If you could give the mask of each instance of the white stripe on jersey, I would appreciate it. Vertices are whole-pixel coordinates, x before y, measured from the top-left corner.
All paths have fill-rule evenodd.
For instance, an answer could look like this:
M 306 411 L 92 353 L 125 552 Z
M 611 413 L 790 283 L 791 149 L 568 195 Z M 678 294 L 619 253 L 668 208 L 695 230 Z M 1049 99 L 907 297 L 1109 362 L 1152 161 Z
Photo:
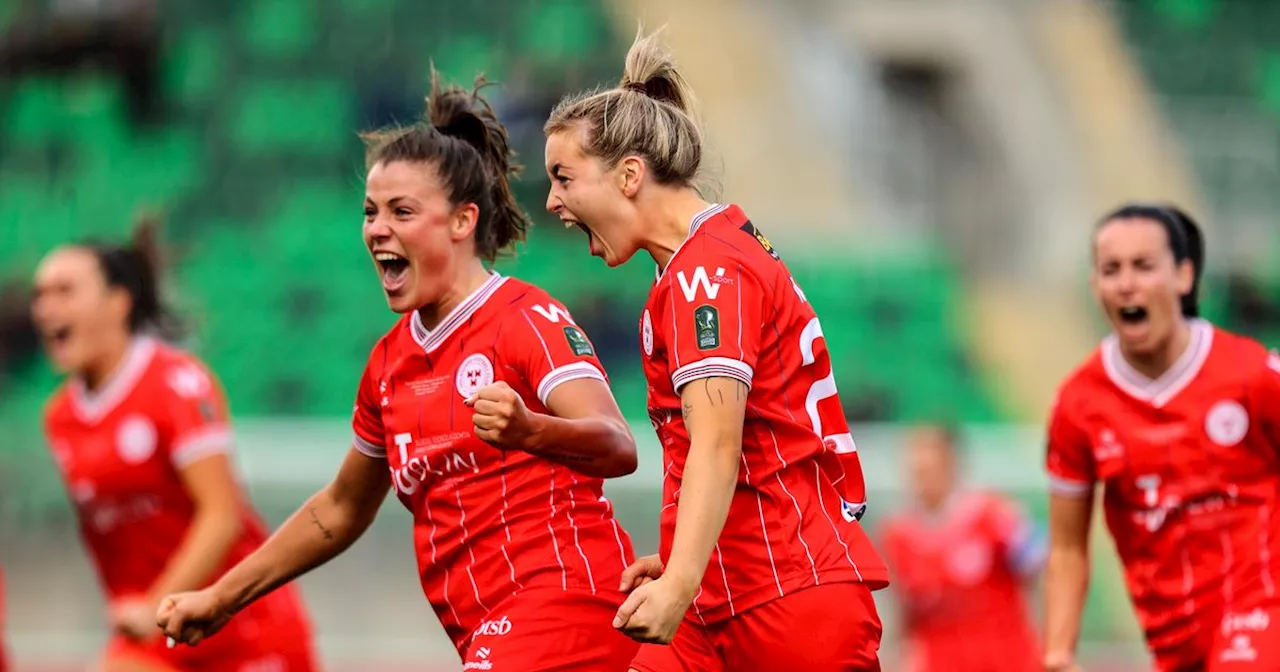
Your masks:
M 724 357 L 709 357 L 680 367 L 672 374 L 671 378 L 674 390 L 678 394 L 683 386 L 697 379 L 711 377 L 729 377 L 743 382 L 750 390 L 754 372 L 751 366 L 740 360 Z
M 1049 479 L 1049 489 L 1051 493 L 1060 495 L 1077 497 L 1078 496 L 1088 496 L 1092 494 L 1094 485 L 1088 482 L 1069 479 L 1050 474 Z
M 555 497 L 555 477 L 556 467 L 552 466 L 550 475 L 549 502 L 551 513 L 547 523 L 547 526 L 556 558 L 562 572 L 562 590 L 567 590 L 567 570 L 559 551 L 559 544 L 552 525 L 556 512 Z
M 504 463 L 500 469 L 502 507 L 500 510 L 500 520 L 503 526 L 505 535 L 505 541 L 501 546 L 502 553 L 509 567 L 511 581 L 515 585 L 517 589 L 523 589 L 522 583 L 518 581 L 513 562 L 508 553 L 507 546 L 511 541 L 511 536 L 508 522 L 505 515 L 508 504 L 507 493 L 507 481 L 505 473 L 506 469 L 505 462 L 505 453 L 504 455 Z
M 863 580 L 859 569 L 855 561 L 852 559 L 849 548 L 842 538 L 835 522 L 827 512 L 825 502 L 821 493 L 822 489 L 821 479 L 822 473 L 820 467 L 815 460 L 814 464 L 815 474 L 815 482 L 817 490 L 819 505 L 828 521 L 837 540 L 843 548 L 847 560 L 855 571 L 859 581 Z
M 429 537 L 429 541 L 431 549 L 431 562 L 432 566 L 437 565 L 437 550 L 434 538 L 436 534 L 437 526 L 431 512 L 429 497 L 424 496 L 422 500 L 427 519 L 432 521 Z M 444 571 L 444 584 L 443 589 L 445 601 L 452 615 L 455 622 L 462 623 L 459 615 L 453 605 L 448 594 L 448 588 L 450 581 L 450 575 L 447 564 L 443 565 Z
M 576 508 L 576 497 L 574 492 L 578 484 L 576 475 L 571 472 L 571 485 L 569 489 L 570 499 L 570 506 L 567 515 L 570 524 L 573 531 L 574 542 L 584 563 L 592 593 L 595 594 L 596 588 L 590 562 L 580 544 L 579 531 L 573 516 L 573 512 Z
M 474 577 L 473 570 L 475 562 L 474 550 L 469 542 L 469 533 L 465 521 L 466 521 L 465 508 L 463 504 L 459 490 L 454 487 L 455 497 L 459 506 L 460 516 L 459 524 L 463 532 L 463 538 L 462 543 L 467 548 L 470 558 L 470 562 L 467 567 L 466 571 L 473 589 L 477 604 L 485 611 L 489 611 L 489 609 L 483 602 L 478 590 L 478 586 Z
M 171 449 L 170 460 L 175 468 L 182 469 L 204 458 L 214 455 L 230 453 L 234 442 L 232 432 L 228 427 L 221 425 L 213 425 L 196 430 L 190 433 Z
M 594 379 L 607 383 L 605 376 L 599 369 L 590 362 L 578 361 L 553 369 L 539 383 L 536 390 L 539 401 L 546 407 L 548 397 L 555 388 L 564 383 L 574 380 L 586 378 Z
M 749 465 L 744 451 L 741 455 L 744 473 L 744 484 L 755 491 L 763 539 L 769 558 L 771 569 L 779 597 L 783 597 L 785 593 L 780 583 L 780 578 L 776 566 L 770 542 L 759 488 L 751 486 Z
M 387 459 L 385 446 L 376 445 L 366 441 L 357 435 L 353 437 L 352 447 L 359 452 L 369 457 L 376 459 Z
M 726 596 L 731 616 L 736 614 L 736 609 L 733 602 L 732 595 L 732 591 L 727 581 L 727 575 L 723 561 L 723 555 L 721 551 L 719 541 L 716 542 L 714 549 L 722 577 L 722 581 L 726 591 Z
M 668 346 L 670 354 L 674 357 L 677 369 L 681 367 L 678 329 L 678 321 L 676 318 L 676 307 L 674 299 L 674 286 L 670 277 L 668 277 L 668 294 L 671 311 L 669 315 L 669 322 L 671 327 L 672 341 Z
M 821 585 L 818 574 L 816 570 L 816 564 L 812 557 L 808 544 L 803 538 L 801 530 L 804 520 L 802 511 L 798 504 L 798 502 L 786 487 L 778 472 L 774 474 L 776 479 L 783 490 L 792 501 L 798 515 L 797 530 L 797 537 L 805 549 L 806 555 L 811 564 L 811 568 L 814 580 L 816 585 Z
M 629 566 L 625 546 L 621 539 L 621 529 L 617 521 L 612 503 L 608 498 L 602 495 L 601 500 L 606 504 L 608 512 L 620 553 L 620 560 L 624 570 Z

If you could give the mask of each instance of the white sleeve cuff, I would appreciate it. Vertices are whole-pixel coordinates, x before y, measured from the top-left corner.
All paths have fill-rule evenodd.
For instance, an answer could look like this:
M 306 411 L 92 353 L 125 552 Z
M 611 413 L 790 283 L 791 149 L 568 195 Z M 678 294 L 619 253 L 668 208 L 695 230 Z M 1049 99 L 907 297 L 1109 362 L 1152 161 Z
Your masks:
M 233 434 L 226 425 L 212 425 L 195 430 L 180 438 L 175 444 L 170 453 L 170 461 L 176 469 L 183 469 L 209 456 L 228 453 L 232 448 Z
M 677 395 L 683 386 L 697 379 L 716 377 L 724 377 L 733 378 L 742 382 L 750 389 L 754 372 L 752 367 L 744 362 L 735 359 L 722 357 L 710 357 L 682 366 L 672 374 L 672 381 L 674 389 Z
M 1049 488 L 1051 493 L 1066 496 L 1073 496 L 1082 497 L 1091 495 L 1093 491 L 1094 486 L 1092 482 L 1070 479 L 1054 475 L 1050 475 L 1049 480 Z
M 550 393 L 558 386 L 572 380 L 587 378 L 595 379 L 607 383 L 605 376 L 598 368 L 589 362 L 579 361 L 556 368 L 546 374 L 538 385 L 536 392 L 539 400 L 545 407 Z
M 386 459 L 387 456 L 385 447 L 371 443 L 356 435 L 353 439 L 352 447 L 362 454 L 375 459 Z

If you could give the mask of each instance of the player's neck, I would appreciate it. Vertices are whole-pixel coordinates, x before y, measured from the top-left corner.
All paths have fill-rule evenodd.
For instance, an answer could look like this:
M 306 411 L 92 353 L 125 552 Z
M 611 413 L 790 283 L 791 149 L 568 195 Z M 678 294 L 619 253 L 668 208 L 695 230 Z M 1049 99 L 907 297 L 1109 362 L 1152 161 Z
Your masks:
M 492 274 L 479 259 L 474 259 L 461 268 L 439 301 L 423 307 L 418 310 L 422 325 L 428 330 L 432 330 L 467 298 L 489 280 Z
M 1127 363 L 1136 371 L 1149 379 L 1154 380 L 1158 379 L 1180 359 L 1190 345 L 1191 339 L 1191 326 L 1186 320 L 1180 320 L 1177 326 L 1164 345 L 1149 352 L 1135 353 L 1127 351 L 1121 346 L 1121 353 Z
M 660 269 L 665 269 L 671 258 L 688 237 L 693 219 L 710 205 L 693 189 L 685 188 L 672 189 L 660 188 L 666 190 L 644 206 L 648 212 L 643 214 L 649 234 L 644 246 Z
M 80 373 L 80 377 L 89 392 L 97 391 L 119 369 L 127 355 L 134 340 L 133 336 L 129 334 L 121 336 L 109 336 L 100 355 L 91 362 Z

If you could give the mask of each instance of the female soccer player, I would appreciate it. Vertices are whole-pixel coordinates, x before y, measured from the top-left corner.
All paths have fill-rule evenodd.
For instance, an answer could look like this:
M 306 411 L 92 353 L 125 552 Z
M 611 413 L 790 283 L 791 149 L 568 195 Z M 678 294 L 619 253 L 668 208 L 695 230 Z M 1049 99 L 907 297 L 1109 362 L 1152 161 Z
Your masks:
M 346 549 L 369 526 L 391 486 L 415 518 L 414 538 L 424 592 L 469 669 L 622 672 L 638 647 L 609 624 L 625 597 L 618 587 L 634 552 L 602 492 L 602 479 L 631 473 L 637 464 L 635 442 L 612 396 L 591 343 L 559 302 L 534 286 L 490 272 L 485 266 L 524 235 L 529 222 L 514 200 L 507 177 L 514 172 L 506 134 L 478 89 L 473 92 L 433 85 L 425 123 L 365 136 L 369 147 L 363 236 L 391 310 L 405 315 L 374 348 L 357 393 L 354 443 L 333 483 L 315 495 L 255 554 L 206 591 L 172 597 L 162 606 L 158 620 L 171 637 L 196 644 L 247 604 Z
M 155 623 L 155 612 L 163 595 L 203 587 L 258 546 L 267 535 L 238 484 L 229 452 L 233 443 L 226 404 L 218 382 L 197 358 L 161 340 L 176 326 L 161 300 L 153 222 L 142 222 L 132 245 L 76 244 L 54 250 L 41 263 L 36 273 L 32 317 L 54 366 L 70 376 L 47 405 L 45 425 L 48 440 L 78 515 L 82 534 L 107 594 L 112 635 L 102 665 L 111 672 L 215 669 L 266 669 L 308 672 L 314 669 L 309 621 L 297 592 L 284 592 L 250 609 L 226 636 L 201 649 L 169 650 Z
M 906 447 L 907 478 L 913 494 L 911 505 L 881 522 L 882 549 L 894 574 L 894 585 L 901 604 L 902 633 L 907 655 L 903 669 L 909 672 L 1033 672 L 1041 668 L 1038 640 L 1026 603 L 1024 585 L 1041 571 L 1046 549 L 1043 536 L 1037 533 L 1019 504 L 1003 495 L 966 488 L 961 484 L 958 438 L 953 430 L 940 426 L 923 426 L 911 431 Z
M 819 321 L 784 263 L 739 207 L 707 203 L 694 188 L 703 149 L 690 90 L 654 36 L 638 38 L 628 55 L 618 88 L 568 97 L 555 108 L 547 124 L 546 168 L 552 182 L 547 208 L 588 235 L 590 252 L 616 267 L 643 249 L 656 261 L 659 271 L 640 321 L 644 365 L 649 385 L 649 414 L 663 446 L 666 469 L 659 554 L 639 561 L 623 578 L 630 595 L 615 617 L 615 626 L 647 645 L 631 665 L 642 672 L 685 670 L 877 670 L 881 626 L 870 591 L 887 585 L 887 571 L 857 521 L 866 500 L 855 446 L 844 419 Z
M 1051 546 L 1046 585 L 1046 670 L 1075 670 L 1073 657 L 1089 576 L 1088 542 L 1095 484 L 1103 484 L 1105 516 L 1125 570 L 1130 595 L 1158 670 L 1262 671 L 1280 669 L 1280 401 L 1280 359 L 1253 341 L 1224 331 L 1198 318 L 1198 287 L 1204 256 L 1201 232 L 1189 216 L 1174 207 L 1128 205 L 1106 216 L 1093 234 L 1093 289 L 1113 332 L 1060 389 L 1048 432 L 1047 468 L 1051 479 Z

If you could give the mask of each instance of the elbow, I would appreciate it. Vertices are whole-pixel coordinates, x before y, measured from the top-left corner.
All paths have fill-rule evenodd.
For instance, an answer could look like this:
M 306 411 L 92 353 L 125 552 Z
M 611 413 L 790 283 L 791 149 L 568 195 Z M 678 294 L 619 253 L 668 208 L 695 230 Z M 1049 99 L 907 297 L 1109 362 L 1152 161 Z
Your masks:
M 634 437 L 631 432 L 629 427 L 625 422 L 619 421 L 616 426 L 611 455 L 601 476 L 605 478 L 616 478 L 626 476 L 635 472 L 638 466 L 638 452 Z

